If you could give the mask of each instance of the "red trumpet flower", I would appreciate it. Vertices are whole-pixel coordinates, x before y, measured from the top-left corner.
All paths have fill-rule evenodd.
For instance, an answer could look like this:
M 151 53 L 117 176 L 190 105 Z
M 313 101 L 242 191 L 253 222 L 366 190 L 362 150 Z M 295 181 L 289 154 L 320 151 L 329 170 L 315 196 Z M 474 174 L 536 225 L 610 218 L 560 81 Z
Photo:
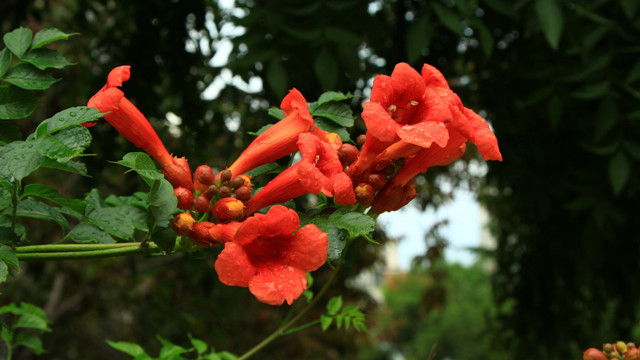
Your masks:
M 123 82 L 128 80 L 130 76 L 130 65 L 115 67 L 109 74 L 105 86 L 94 95 L 88 102 L 88 106 L 96 109 L 107 114 L 102 117 L 108 122 L 124 137 L 133 143 L 136 147 L 141 148 L 160 164 L 167 179 L 174 187 L 182 187 L 193 190 L 190 170 L 186 159 L 171 156 L 144 115 L 125 97 L 123 92 L 119 89 Z M 94 124 L 85 124 L 86 127 Z

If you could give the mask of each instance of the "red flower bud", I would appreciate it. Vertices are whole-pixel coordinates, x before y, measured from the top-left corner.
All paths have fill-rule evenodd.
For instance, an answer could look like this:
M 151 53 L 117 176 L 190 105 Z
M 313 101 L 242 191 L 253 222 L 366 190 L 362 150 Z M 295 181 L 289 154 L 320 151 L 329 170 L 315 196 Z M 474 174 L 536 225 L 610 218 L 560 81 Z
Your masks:
M 588 348 L 583 354 L 583 360 L 608 360 L 607 356 L 601 351 L 595 348 Z
M 196 196 L 194 203 L 196 211 L 201 212 L 209 212 L 211 209 L 211 200 L 206 197 L 206 196 L 201 195 L 197 197 Z
M 373 187 L 376 191 L 380 190 L 386 185 L 388 181 L 387 176 L 383 173 L 372 173 L 368 175 L 368 181 Z
M 202 165 L 195 169 L 194 176 L 194 184 L 197 190 L 202 191 L 206 189 L 210 185 L 214 184 L 214 177 L 213 170 L 208 165 Z M 201 184 L 200 189 L 198 184 Z
M 375 196 L 375 190 L 371 184 L 365 183 L 361 183 L 354 189 L 357 201 L 361 205 L 367 207 L 372 204 Z
M 231 171 L 227 169 L 220 172 L 220 178 L 221 182 L 226 182 L 230 180 L 232 175 L 232 173 Z
M 203 246 L 210 246 L 218 243 L 222 243 L 232 241 L 238 227 L 242 224 L 237 222 L 225 224 L 215 224 L 211 222 L 204 221 L 196 223 L 191 234 L 189 236 L 192 241 L 198 245 Z
M 190 213 L 184 212 L 175 216 L 172 224 L 172 228 L 178 235 L 183 236 L 188 235 L 191 233 L 196 222 Z
M 236 196 L 236 199 L 240 200 L 244 202 L 248 201 L 251 197 L 252 195 L 252 191 L 246 186 L 242 186 L 238 188 L 237 188 L 235 192 Z
M 218 194 L 221 198 L 225 198 L 231 196 L 231 191 L 229 187 L 224 185 L 218 189 Z
M 358 157 L 360 153 L 356 146 L 349 144 L 345 143 L 340 146 L 338 151 L 338 155 L 341 162 L 342 163 L 347 165 L 353 163 Z
M 201 195 L 206 197 L 206 198 L 210 199 L 214 196 L 213 195 L 217 194 L 218 190 L 218 187 L 215 185 L 210 185 Z
M 190 209 L 193 205 L 193 193 L 189 190 L 183 187 L 178 187 L 174 189 L 174 193 L 178 200 L 177 208 L 181 209 L 185 209 L 183 210 Z
M 364 144 L 366 140 L 366 136 L 367 135 L 363 134 L 359 136 L 358 136 L 356 140 L 357 145 L 360 147 L 362 147 Z
M 243 202 L 235 198 L 230 197 L 226 197 L 219 200 L 213 205 L 212 214 L 215 218 L 221 221 L 235 220 L 239 220 L 243 218 L 245 210 L 245 206 Z
M 237 176 L 232 179 L 229 184 L 231 188 L 236 189 L 244 185 L 244 178 L 240 176 Z

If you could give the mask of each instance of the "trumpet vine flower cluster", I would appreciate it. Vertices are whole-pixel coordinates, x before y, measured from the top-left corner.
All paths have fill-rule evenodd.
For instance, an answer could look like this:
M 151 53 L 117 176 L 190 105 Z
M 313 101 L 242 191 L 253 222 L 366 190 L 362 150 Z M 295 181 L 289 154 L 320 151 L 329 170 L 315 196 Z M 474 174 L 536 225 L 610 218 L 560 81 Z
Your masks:
M 348 206 L 359 205 L 371 214 L 398 210 L 416 196 L 414 178 L 432 166 L 448 164 L 464 154 L 466 142 L 474 143 L 485 160 L 502 160 L 496 138 L 484 119 L 473 111 L 465 107 L 438 70 L 425 63 L 420 74 L 406 63 L 396 65 L 391 76 L 381 75 L 375 77 L 370 100 L 365 103 L 361 116 L 368 130 L 358 138 L 357 145 L 342 141 L 338 135 L 321 129 L 311 115 L 307 101 L 298 90 L 292 88 L 280 104 L 284 117 L 259 135 L 253 141 L 229 167 L 218 172 L 206 165 L 197 166 L 193 174 L 186 159 L 171 156 L 145 117 L 124 95 L 119 88 L 130 76 L 130 66 L 121 66 L 112 70 L 104 87 L 90 99 L 88 105 L 106 113 L 104 117 L 121 135 L 146 152 L 159 163 L 166 178 L 173 186 L 181 212 L 175 216 L 172 227 L 178 235 L 185 236 L 201 247 L 224 246 L 215 263 L 215 269 L 221 282 L 227 285 L 247 287 L 258 300 L 271 305 L 290 304 L 308 287 L 306 273 L 316 270 L 327 261 L 328 235 L 312 224 L 301 226 L 297 212 L 280 204 L 307 194 L 324 194 L 339 205 Z M 270 180 L 262 189 L 256 192 L 248 171 L 279 159 L 300 152 L 301 159 Z M 207 214 L 207 221 L 195 221 L 196 213 Z

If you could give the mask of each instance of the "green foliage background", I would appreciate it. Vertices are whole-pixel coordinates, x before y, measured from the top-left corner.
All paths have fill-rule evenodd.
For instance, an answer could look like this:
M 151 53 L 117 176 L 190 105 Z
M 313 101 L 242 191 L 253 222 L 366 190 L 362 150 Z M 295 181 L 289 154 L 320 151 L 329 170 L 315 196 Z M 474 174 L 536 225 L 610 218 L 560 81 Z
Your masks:
M 501 325 L 492 338 L 514 358 L 577 358 L 583 349 L 616 339 L 629 339 L 637 319 L 638 290 L 633 275 L 639 272 L 638 197 L 638 163 L 640 159 L 640 20 L 637 0 L 507 0 L 307 1 L 279 0 L 264 2 L 236 1 L 234 10 L 212 1 L 117 1 L 61 0 L 54 2 L 8 0 L 0 4 L 2 34 L 21 25 L 36 29 L 52 26 L 81 34 L 58 46 L 61 53 L 79 65 L 57 71 L 62 80 L 41 98 L 36 112 L 29 120 L 12 122 L 24 135 L 33 131 L 37 122 L 64 108 L 83 104 L 103 85 L 107 72 L 116 65 L 132 64 L 132 77 L 123 90 L 149 118 L 173 153 L 188 156 L 192 165 L 206 163 L 218 167 L 228 165 L 251 139 L 247 134 L 272 121 L 265 113 L 269 105 L 277 105 L 285 90 L 295 86 L 311 101 L 325 90 L 338 90 L 366 96 L 371 75 L 391 72 L 393 64 L 405 60 L 418 69 L 425 61 L 440 68 L 467 106 L 484 113 L 495 129 L 505 161 L 491 164 L 484 182 L 454 168 L 430 170 L 421 184 L 421 206 L 438 205 L 449 197 L 434 186 L 436 176 L 473 184 L 491 213 L 498 247 L 493 256 L 497 266 L 492 289 Z M 280 310 L 244 305 L 252 301 L 242 289 L 220 288 L 210 264 L 175 257 L 158 261 L 135 259 L 99 262 L 29 263 L 18 279 L 4 288 L 2 302 L 13 298 L 44 305 L 54 323 L 44 342 L 51 358 L 113 358 L 102 338 L 134 340 L 152 349 L 156 333 L 179 342 L 189 331 L 217 347 L 240 351 L 270 330 L 282 316 Z M 102 195 L 131 193 L 145 185 L 132 174 L 123 176 L 118 166 L 103 166 L 134 149 L 108 126 L 96 126 L 88 165 Z M 284 358 L 292 354 L 322 354 L 322 358 L 353 358 L 360 347 L 371 346 L 364 336 L 348 342 L 338 334 L 320 338 L 319 333 L 307 332 L 264 353 L 265 358 Z M 203 99 L 199 94 L 227 69 L 244 80 L 261 78 L 264 90 L 249 94 L 227 85 L 214 100 Z M 369 245 L 348 253 L 358 259 L 344 277 L 351 277 L 375 261 L 377 254 Z M 90 189 L 83 177 L 66 177 L 60 192 L 81 196 Z M 183 136 L 173 138 L 164 119 L 168 110 L 183 118 Z M 60 232 L 35 221 L 26 225 L 41 230 L 32 240 L 47 243 Z M 227 65 L 209 66 L 220 43 L 232 43 Z M 368 301 L 344 287 L 352 300 Z M 17 133 L 3 123 L 3 137 Z M 229 125 L 237 118 L 243 119 L 237 129 Z

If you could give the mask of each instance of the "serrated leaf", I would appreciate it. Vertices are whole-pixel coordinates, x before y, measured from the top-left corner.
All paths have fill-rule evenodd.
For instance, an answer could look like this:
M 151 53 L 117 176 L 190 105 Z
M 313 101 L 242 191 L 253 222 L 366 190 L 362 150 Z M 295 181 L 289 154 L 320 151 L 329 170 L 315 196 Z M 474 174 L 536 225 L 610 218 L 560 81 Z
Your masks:
M 316 225 L 319 229 L 327 234 L 328 238 L 328 246 L 327 261 L 335 260 L 340 258 L 347 243 L 347 231 L 337 228 L 333 221 L 326 216 L 317 215 L 309 218 L 304 217 L 300 217 L 301 225 L 312 224 Z
M 6 48 L 5 48 L 0 51 L 0 78 L 2 78 L 8 69 L 11 62 L 11 52 Z
M 332 54 L 326 49 L 323 49 L 315 58 L 313 65 L 316 76 L 319 79 L 322 90 L 334 89 L 338 79 L 338 75 L 339 65 Z
M 86 223 L 80 223 L 73 228 L 69 235 L 72 240 L 77 243 L 89 243 L 108 244 L 116 242 L 108 233 L 100 229 L 94 225 Z
M 142 355 L 147 355 L 143 348 L 139 345 L 134 343 L 122 341 L 117 342 L 111 341 L 107 339 L 106 341 L 108 345 L 117 350 L 124 353 L 134 357 Z
M 73 64 L 55 50 L 42 48 L 35 50 L 29 52 L 23 56 L 22 60 L 31 64 L 41 70 L 44 70 L 48 68 L 55 68 L 60 69 Z
M 71 160 L 67 161 L 63 163 L 49 158 L 44 158 L 43 163 L 42 161 L 41 167 L 43 167 L 61 170 L 81 175 L 82 176 L 89 176 L 87 170 L 86 165 L 83 163 Z
M 0 261 L 11 267 L 17 267 L 19 266 L 19 262 L 14 250 L 10 247 L 4 244 L 0 244 Z
M 100 118 L 104 114 L 96 109 L 83 106 L 77 106 L 60 111 L 51 117 L 43 121 L 38 127 L 36 131 L 37 137 L 47 134 L 51 134 L 69 127 L 88 122 L 92 122 Z
M 357 212 L 346 212 L 337 211 L 328 218 L 334 221 L 336 227 L 346 230 L 351 237 L 362 236 L 366 236 L 372 233 L 375 228 L 375 221 L 368 215 Z
M 564 19 L 561 7 L 557 0 L 536 0 L 535 7 L 536 15 L 541 26 L 543 32 L 547 41 L 554 50 L 558 49 L 560 39 L 563 31 Z
M 32 38 L 32 31 L 27 28 L 21 27 L 3 35 L 3 40 L 5 45 L 13 54 L 19 58 L 21 58 L 28 49 L 31 44 Z
M 63 230 L 66 230 L 69 224 L 65 217 L 60 212 L 58 208 L 49 205 L 30 198 L 28 198 L 19 202 L 17 208 L 17 216 L 24 217 L 34 218 L 53 221 L 57 223 Z
M 443 25 L 456 34 L 461 37 L 465 35 L 464 34 L 462 24 L 462 19 L 455 13 L 450 9 L 436 2 L 432 2 L 432 7 L 436 14 L 436 15 Z
M 92 140 L 90 132 L 85 127 L 79 126 L 74 126 L 60 131 L 52 136 L 46 136 L 38 139 L 38 150 L 40 154 L 47 157 L 58 161 L 64 163 L 71 159 L 81 154 L 85 148 L 89 146 Z
M 42 163 L 43 157 L 38 152 L 35 142 L 31 141 L 16 141 L 0 147 L 0 176 L 9 179 L 13 178 L 19 181 L 21 180 L 39 168 Z
M 342 297 L 340 296 L 336 296 L 331 298 L 328 302 L 326 306 L 327 312 L 330 315 L 334 315 L 338 313 L 342 307 Z
M 67 40 L 71 36 L 78 35 L 75 33 L 67 34 L 63 32 L 56 28 L 45 28 L 36 33 L 34 37 L 32 42 L 33 44 L 31 48 L 33 49 L 37 49 L 50 43 L 55 41 L 62 40 Z
M 353 113 L 351 109 L 347 104 L 341 103 L 331 102 L 320 105 L 310 114 L 314 117 L 322 117 L 328 119 L 332 121 L 338 125 L 346 128 L 354 126 L 354 118 Z
M 132 239 L 134 231 L 134 227 L 129 216 L 129 210 L 122 207 L 104 207 L 102 208 L 97 208 L 88 215 L 90 222 L 94 225 L 108 233 L 122 239 Z
M 325 315 L 321 315 L 320 319 L 322 331 L 326 331 L 331 325 L 333 321 L 333 318 Z
M 40 70 L 29 64 L 24 63 L 15 66 L 9 70 L 4 79 L 5 81 L 23 89 L 30 90 L 45 90 L 61 79 L 54 79 L 47 71 Z
M 35 110 L 36 102 L 35 95 L 31 92 L 12 85 L 8 87 L 0 87 L 0 119 L 6 120 L 9 119 L 19 119 L 27 117 Z
M 32 333 L 25 332 L 21 332 L 17 334 L 14 342 L 14 346 L 23 346 L 31 350 L 34 354 L 39 355 L 43 354 L 45 352 L 42 345 L 42 341 L 39 335 Z
M 71 199 L 61 195 L 56 188 L 42 184 L 29 184 L 24 187 L 21 197 L 22 198 L 30 196 L 35 196 L 43 198 L 65 207 L 69 208 L 80 215 L 82 215 L 84 211 L 85 202 L 79 199 Z
M 154 181 L 164 179 L 164 175 L 159 172 L 154 162 L 146 153 L 139 152 L 126 153 L 122 160 L 115 162 L 115 163 L 129 168 L 139 174 L 144 181 L 150 186 L 152 185 Z
M 618 152 L 610 159 L 609 166 L 609 177 L 613 192 L 615 195 L 619 195 L 624 188 L 627 183 L 629 179 L 631 165 L 629 159 L 625 156 L 623 152 Z
M 157 186 L 154 184 L 149 194 L 149 205 L 148 212 L 151 219 L 149 224 L 150 228 L 153 225 L 161 227 L 168 227 L 170 221 L 173 217 L 172 215 L 177 206 L 177 199 L 170 183 L 165 178 L 157 181 Z

